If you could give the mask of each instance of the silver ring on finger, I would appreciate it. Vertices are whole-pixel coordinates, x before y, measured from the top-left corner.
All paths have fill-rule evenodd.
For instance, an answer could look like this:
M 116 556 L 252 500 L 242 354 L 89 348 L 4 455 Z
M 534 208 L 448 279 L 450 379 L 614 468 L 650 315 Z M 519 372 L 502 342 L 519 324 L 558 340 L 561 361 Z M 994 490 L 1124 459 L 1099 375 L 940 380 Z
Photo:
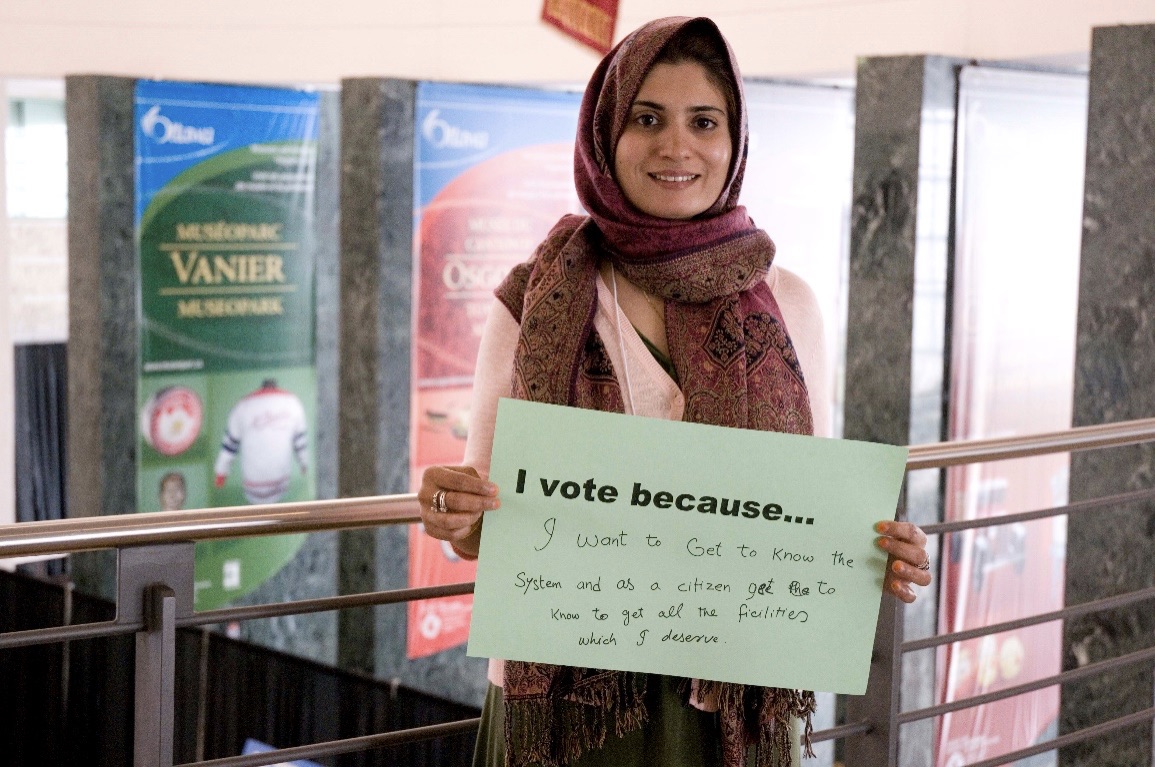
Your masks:
M 432 500 L 432 506 L 434 511 L 443 514 L 449 511 L 445 500 L 446 492 L 443 488 L 434 493 Z
M 928 553 L 924 562 L 918 566 L 918 569 L 924 571 L 929 571 L 931 568 L 930 558 Z

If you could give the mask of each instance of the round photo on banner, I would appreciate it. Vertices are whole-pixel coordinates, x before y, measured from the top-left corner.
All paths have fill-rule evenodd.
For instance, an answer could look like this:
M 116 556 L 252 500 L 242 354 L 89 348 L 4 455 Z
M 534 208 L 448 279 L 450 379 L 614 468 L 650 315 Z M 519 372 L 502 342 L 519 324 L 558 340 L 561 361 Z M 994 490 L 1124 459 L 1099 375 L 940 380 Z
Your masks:
M 437 638 L 440 634 L 442 629 L 442 621 L 439 615 L 432 612 L 427 612 L 421 620 L 420 625 L 420 632 L 425 639 L 430 640 Z
M 146 442 L 164 456 L 175 456 L 187 450 L 199 436 L 203 421 L 203 405 L 197 393 L 187 387 L 176 385 L 160 389 L 148 399 L 141 411 L 141 431 Z
M 1002 678 L 1009 681 L 1018 677 L 1022 670 L 1025 656 L 1025 645 L 1018 636 L 1012 636 L 1003 642 L 999 652 L 999 665 Z

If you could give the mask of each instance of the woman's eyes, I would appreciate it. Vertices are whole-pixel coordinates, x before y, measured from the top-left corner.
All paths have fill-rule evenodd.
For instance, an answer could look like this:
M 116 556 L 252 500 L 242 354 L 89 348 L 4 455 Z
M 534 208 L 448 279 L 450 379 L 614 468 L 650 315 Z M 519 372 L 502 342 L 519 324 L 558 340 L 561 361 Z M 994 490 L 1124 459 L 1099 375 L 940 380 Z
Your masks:
M 691 127 L 698 130 L 708 130 L 716 128 L 719 124 L 716 119 L 703 115 L 697 115 L 691 118 L 690 123 Z M 634 121 L 637 125 L 644 127 L 656 127 L 660 125 L 661 121 L 658 116 L 652 113 L 642 113 L 635 116 Z

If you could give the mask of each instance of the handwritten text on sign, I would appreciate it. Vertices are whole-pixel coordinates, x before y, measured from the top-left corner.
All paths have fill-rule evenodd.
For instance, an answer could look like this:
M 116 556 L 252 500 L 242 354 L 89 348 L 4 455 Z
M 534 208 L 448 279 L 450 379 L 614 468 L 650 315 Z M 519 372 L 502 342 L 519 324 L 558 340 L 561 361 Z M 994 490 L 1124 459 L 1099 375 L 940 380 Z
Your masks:
M 501 487 L 502 510 L 486 515 L 468 654 L 859 694 L 865 691 L 886 558 L 874 545 L 873 523 L 893 516 L 906 457 L 905 448 L 680 423 L 501 400 L 490 478 Z

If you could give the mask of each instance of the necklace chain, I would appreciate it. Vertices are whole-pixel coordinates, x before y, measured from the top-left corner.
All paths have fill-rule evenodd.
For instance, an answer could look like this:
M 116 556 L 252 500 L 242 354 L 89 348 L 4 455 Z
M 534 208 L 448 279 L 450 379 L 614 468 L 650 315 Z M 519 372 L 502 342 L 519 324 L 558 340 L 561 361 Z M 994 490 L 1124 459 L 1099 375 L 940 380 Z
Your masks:
M 642 296 L 653 313 L 664 324 L 665 320 L 664 309 L 664 301 L 631 282 L 627 281 L 627 283 L 633 291 L 635 291 Z M 610 264 L 611 278 L 614 284 L 616 302 L 616 272 Z
M 664 315 L 663 308 L 656 298 L 649 293 L 641 289 L 642 294 L 645 298 L 648 304 L 658 318 L 664 322 Z

